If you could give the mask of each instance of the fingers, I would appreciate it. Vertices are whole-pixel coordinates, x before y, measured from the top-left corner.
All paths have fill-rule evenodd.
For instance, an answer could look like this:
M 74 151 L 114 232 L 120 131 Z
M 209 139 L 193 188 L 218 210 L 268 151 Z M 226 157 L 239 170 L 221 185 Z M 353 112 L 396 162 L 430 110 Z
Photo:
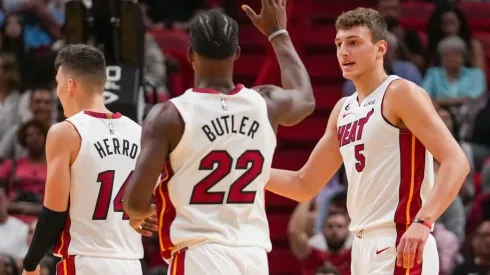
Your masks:
M 418 246 L 417 254 L 416 258 L 416 262 L 417 264 L 421 264 L 423 259 L 423 254 L 425 246 L 425 245 L 422 241 Z
M 399 245 L 397 249 L 397 266 L 405 268 L 413 268 L 416 263 L 419 264 L 422 262 L 423 250 L 423 246 L 421 241 L 415 240 L 410 240 L 402 238 Z
M 242 5 L 241 7 L 242 9 L 247 15 L 251 20 L 252 22 L 256 22 L 258 15 L 247 5 Z M 268 0 L 264 0 L 262 1 L 266 1 Z
M 147 230 L 156 231 L 158 231 L 158 224 L 157 220 L 151 218 L 147 218 L 141 227 Z
M 145 230 L 139 227 L 133 227 L 134 230 L 138 233 L 142 235 L 148 237 L 150 237 L 154 234 L 151 231 Z
M 401 267 L 403 264 L 403 253 L 405 246 L 405 240 L 406 239 L 402 238 L 397 248 L 397 266 Z

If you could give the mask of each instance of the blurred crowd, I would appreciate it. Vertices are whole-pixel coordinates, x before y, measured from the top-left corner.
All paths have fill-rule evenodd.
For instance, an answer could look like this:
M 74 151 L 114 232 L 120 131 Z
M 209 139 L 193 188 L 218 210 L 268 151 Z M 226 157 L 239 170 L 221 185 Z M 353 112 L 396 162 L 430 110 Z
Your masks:
M 472 165 L 472 171 L 456 199 L 435 225 L 434 234 L 440 254 L 440 275 L 490 274 L 490 103 L 487 88 L 487 55 L 488 43 L 473 37 L 468 18 L 472 14 L 465 14 L 452 1 L 437 4 L 423 33 L 403 26 L 400 22 L 401 7 L 399 0 L 378 0 L 377 10 L 385 17 L 389 31 L 387 41 L 390 47 L 385 57 L 386 72 L 401 76 L 422 86 L 432 99 L 440 116 L 460 143 Z M 45 144 L 48 128 L 63 118 L 56 96 L 53 61 L 57 51 L 64 45 L 62 31 L 65 0 L 3 0 L 0 12 L 0 275 L 20 275 L 22 259 L 26 252 L 42 206 L 46 169 Z M 350 246 L 354 237 L 348 230 L 349 220 L 345 203 L 347 186 L 343 173 L 338 173 L 314 201 L 298 204 L 290 218 L 288 230 L 290 250 L 300 265 L 303 275 L 350 274 Z M 157 88 L 159 99 L 163 100 L 182 92 L 168 85 L 169 74 L 186 66 L 177 57 L 165 52 L 152 34 L 154 30 L 171 29 L 185 36 L 191 19 L 200 11 L 214 7 L 223 9 L 233 17 L 230 7 L 240 1 L 174 0 L 140 0 L 146 28 L 145 80 Z M 157 238 L 145 239 L 145 261 L 151 274 L 166 274 L 166 266 L 160 256 Z M 54 274 L 55 258 L 47 256 L 41 263 L 41 275 Z M 345 81 L 342 94 L 349 95 L 356 91 L 351 81 Z M 437 162 L 434 169 L 437 175 Z

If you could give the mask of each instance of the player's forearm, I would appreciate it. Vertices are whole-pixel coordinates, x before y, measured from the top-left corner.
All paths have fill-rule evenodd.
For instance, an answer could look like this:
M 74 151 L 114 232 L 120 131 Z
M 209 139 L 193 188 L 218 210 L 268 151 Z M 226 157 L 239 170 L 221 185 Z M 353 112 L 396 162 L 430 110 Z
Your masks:
M 419 212 L 416 217 L 430 223 L 434 223 L 450 205 L 458 194 L 464 181 L 470 170 L 469 165 L 465 157 L 458 157 L 447 159 L 446 161 L 442 161 L 439 169 L 437 175 L 434 187 L 426 203 Z
M 276 169 L 272 169 L 271 174 L 269 180 L 266 185 L 266 189 L 271 192 L 284 197 L 300 202 L 306 202 L 311 200 L 316 194 L 307 188 L 306 187 L 299 172 L 295 171 L 284 170 Z
M 304 65 L 294 47 L 293 43 L 288 35 L 282 34 L 272 39 L 271 43 L 275 52 L 280 68 L 281 72 L 282 88 L 301 91 L 304 96 L 304 100 L 311 103 L 314 108 L 315 101 L 310 79 L 307 71 Z
M 60 238 L 66 221 L 67 211 L 63 212 L 59 212 L 53 211 L 48 208 L 44 207 L 39 217 L 30 247 L 23 261 L 23 266 L 26 271 L 34 271 L 39 264 L 41 260 L 46 254 L 56 243 Z
M 151 206 L 151 193 L 149 196 L 145 194 L 138 190 L 138 188 L 133 188 L 133 186 L 128 185 L 129 190 L 126 190 L 123 200 L 123 204 L 125 213 L 130 217 L 135 218 L 142 218 L 146 217 Z M 135 187 L 136 186 L 141 186 L 136 183 Z

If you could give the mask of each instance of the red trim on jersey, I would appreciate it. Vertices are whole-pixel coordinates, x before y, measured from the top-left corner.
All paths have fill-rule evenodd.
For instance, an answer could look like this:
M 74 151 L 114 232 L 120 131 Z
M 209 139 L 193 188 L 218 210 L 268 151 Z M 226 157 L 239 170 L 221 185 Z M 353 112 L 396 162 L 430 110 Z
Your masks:
M 171 239 L 170 234 L 170 228 L 172 223 L 176 216 L 176 210 L 170 199 L 168 188 L 168 183 L 173 175 L 173 171 L 169 160 L 168 158 L 162 172 L 162 179 L 155 190 L 155 202 L 158 218 L 159 227 L 158 234 L 159 234 L 160 250 L 161 254 L 164 259 L 170 259 L 172 250 L 174 246 Z
M 422 183 L 424 179 L 425 167 L 425 148 L 419 140 L 414 135 L 409 132 L 404 132 L 400 131 L 399 139 L 400 153 L 400 170 L 399 203 L 396 210 L 394 220 L 396 224 L 397 236 L 396 245 L 398 246 L 400 240 L 412 222 L 415 216 L 422 206 L 422 200 L 420 194 Z M 410 269 L 405 269 L 402 267 L 395 266 L 394 275 L 419 275 L 422 271 L 422 265 L 416 265 Z
M 57 270 L 56 274 L 59 275 L 76 275 L 75 260 L 75 256 L 69 256 L 69 257 L 59 262 L 58 263 L 56 266 L 56 270 Z
M 170 273 L 168 274 L 173 275 L 184 275 L 185 273 L 185 260 L 186 248 L 184 248 L 173 255 L 173 258 L 171 264 Z
M 217 94 L 223 94 L 213 89 L 207 88 L 193 88 L 192 91 L 199 93 Z M 237 84 L 234 89 L 227 94 L 227 95 L 231 95 L 236 94 L 241 91 L 244 86 L 241 84 Z
M 71 225 L 71 219 L 69 213 L 69 208 L 68 206 L 67 212 L 68 214 L 65 221 L 65 226 L 60 237 L 60 239 L 57 244 L 53 247 L 53 254 L 59 256 L 63 259 L 65 259 L 69 257 L 68 253 L 68 249 L 71 241 L 70 229 Z
M 84 114 L 97 118 L 110 119 L 117 119 L 122 117 L 122 114 L 118 112 L 114 113 L 103 113 L 91 111 L 84 111 Z
M 410 225 L 415 218 L 415 216 L 422 206 L 422 200 L 420 194 L 421 186 L 424 179 L 425 161 L 425 148 L 422 144 L 412 133 L 400 132 L 399 138 L 400 154 L 401 180 L 399 188 L 399 203 L 395 213 L 395 223 L 400 224 Z

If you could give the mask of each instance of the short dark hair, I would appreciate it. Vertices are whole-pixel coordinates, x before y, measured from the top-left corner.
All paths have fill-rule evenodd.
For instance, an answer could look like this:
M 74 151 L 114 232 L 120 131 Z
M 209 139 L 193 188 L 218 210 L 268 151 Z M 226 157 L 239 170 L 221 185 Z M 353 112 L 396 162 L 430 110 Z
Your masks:
M 204 57 L 212 59 L 224 59 L 232 56 L 236 52 L 238 45 L 238 25 L 236 21 L 219 10 L 213 9 L 200 14 L 193 19 L 191 23 L 189 36 L 192 50 Z
M 42 133 L 45 138 L 47 137 L 48 130 L 45 126 L 44 124 L 39 121 L 35 120 L 30 120 L 21 126 L 18 131 L 18 140 L 20 145 L 24 147 L 26 147 L 26 143 L 27 129 L 31 127 L 37 128 Z
M 56 71 L 61 66 L 68 71 L 83 77 L 89 77 L 98 84 L 104 86 L 107 78 L 105 57 L 101 51 L 94 47 L 82 44 L 72 44 L 63 48 L 58 54 L 55 61 L 55 67 Z
M 367 27 L 371 31 L 372 37 L 372 42 L 377 42 L 381 40 L 386 40 L 387 34 L 387 25 L 383 17 L 376 10 L 368 8 L 359 8 L 342 13 L 336 20 L 335 26 L 337 30 L 344 30 L 359 26 L 363 26 Z

